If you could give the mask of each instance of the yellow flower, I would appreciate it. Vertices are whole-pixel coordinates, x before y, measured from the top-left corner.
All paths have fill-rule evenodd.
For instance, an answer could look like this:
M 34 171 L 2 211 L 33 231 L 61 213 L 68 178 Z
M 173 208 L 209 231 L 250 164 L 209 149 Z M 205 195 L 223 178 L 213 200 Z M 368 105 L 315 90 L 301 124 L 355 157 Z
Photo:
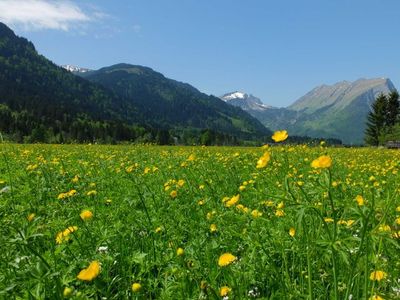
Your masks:
M 334 219 L 329 217 L 325 217 L 324 220 L 326 223 L 331 223 L 335 220 Z
M 357 195 L 355 199 L 356 203 L 357 201 L 358 206 L 363 206 L 364 204 L 364 199 L 361 195 Z
M 65 287 L 63 292 L 63 296 L 66 298 L 68 298 L 72 295 L 73 291 L 73 289 L 69 287 Z
M 324 155 L 312 161 L 311 166 L 311 167 L 316 168 L 327 168 L 331 167 L 332 163 L 332 160 L 330 156 Z
M 210 227 L 210 232 L 213 233 L 217 231 L 217 227 L 216 224 L 211 224 Z
M 177 183 L 179 187 L 182 187 L 185 183 L 185 181 L 181 179 L 180 180 L 179 179 Z
M 238 204 L 236 207 L 238 210 L 244 213 L 247 213 L 249 209 L 243 205 L 242 204 Z
M 276 209 L 275 215 L 278 217 L 283 217 L 285 214 L 283 210 L 282 209 L 278 209 L 277 211 Z
M 270 154 L 269 152 L 265 152 L 259 159 L 257 162 L 256 168 L 258 168 L 258 169 L 266 167 L 266 166 L 270 160 Z
M 371 272 L 370 276 L 370 280 L 375 281 L 381 281 L 381 280 L 386 278 L 388 274 L 383 271 L 377 270 L 379 271 L 375 271 Z
M 197 157 L 193 154 L 191 154 L 187 159 L 187 161 L 194 161 L 196 158 Z
M 238 258 L 230 253 L 224 253 L 219 257 L 218 264 L 220 267 L 224 267 L 229 265 L 235 261 Z
M 56 242 L 57 244 L 61 244 L 62 242 L 67 241 L 70 239 L 69 235 L 79 229 L 78 228 L 77 226 L 70 226 L 63 231 L 57 233 L 56 238 Z
M 178 248 L 176 252 L 177 256 L 182 256 L 184 253 L 184 249 L 182 248 Z
M 80 218 L 85 221 L 88 220 L 89 220 L 93 217 L 93 213 L 89 210 L 83 210 L 80 214 Z
M 160 233 L 162 231 L 162 227 L 158 227 L 155 229 L 155 233 Z
M 74 183 L 77 183 L 79 180 L 79 176 L 77 175 L 76 174 L 72 180 L 70 180 Z
M 296 232 L 295 228 L 291 227 L 289 230 L 289 235 L 292 237 L 294 237 L 296 233 Z
M 136 282 L 132 284 L 132 288 L 131 286 L 133 292 L 135 293 L 140 291 L 142 286 L 141 285 L 141 284 Z
M 224 286 L 220 288 L 220 296 L 223 297 L 227 296 L 231 291 L 231 287 L 230 289 L 228 286 Z
M 90 196 L 98 194 L 97 193 L 97 191 L 96 190 L 92 190 L 86 193 L 88 194 L 85 195 Z
M 83 269 L 81 270 L 77 276 L 78 279 L 80 280 L 87 281 L 91 281 L 97 277 L 99 275 L 100 271 L 100 263 L 97 261 L 92 261 L 88 267 L 89 268 Z
M 246 189 L 246 186 L 242 185 L 239 187 L 239 191 L 242 191 Z
M 391 227 L 389 225 L 385 224 L 381 225 L 380 225 L 378 229 L 379 231 L 384 232 L 389 232 L 391 231 Z
M 229 200 L 225 202 L 225 206 L 227 207 L 230 207 L 234 205 L 238 202 L 239 202 L 240 198 L 240 195 L 238 194 L 234 196 Z
M 32 222 L 36 215 L 34 214 L 36 213 L 32 213 L 27 216 L 27 220 L 30 222 Z
M 257 218 L 261 216 L 262 216 L 262 212 L 261 212 L 256 209 L 252 211 L 251 214 L 253 218 Z
M 273 134 L 272 138 L 275 142 L 279 142 L 284 141 L 288 138 L 288 134 L 286 130 L 281 130 L 283 131 L 277 131 Z
M 395 223 L 399 225 L 400 225 L 400 217 L 399 217 L 395 219 Z
M 178 191 L 174 190 L 170 192 L 170 197 L 172 198 L 176 198 L 177 196 L 177 192 Z
M 369 300 L 385 300 L 383 298 L 378 295 L 374 295 L 370 297 Z
M 281 202 L 277 205 L 277 209 L 283 209 L 285 206 L 283 201 Z

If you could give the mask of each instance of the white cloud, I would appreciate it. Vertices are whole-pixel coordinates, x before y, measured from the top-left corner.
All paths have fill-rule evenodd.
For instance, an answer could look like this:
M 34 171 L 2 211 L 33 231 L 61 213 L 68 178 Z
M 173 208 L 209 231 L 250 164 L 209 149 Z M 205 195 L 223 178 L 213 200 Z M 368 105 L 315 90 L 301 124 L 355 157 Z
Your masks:
M 73 28 L 79 27 L 87 23 L 106 16 L 100 12 L 93 12 L 89 13 L 85 12 L 78 6 L 71 1 L 49 0 L 0 0 L 0 21 L 5 23 L 8 25 L 21 28 L 24 30 L 31 30 L 50 29 L 68 31 Z

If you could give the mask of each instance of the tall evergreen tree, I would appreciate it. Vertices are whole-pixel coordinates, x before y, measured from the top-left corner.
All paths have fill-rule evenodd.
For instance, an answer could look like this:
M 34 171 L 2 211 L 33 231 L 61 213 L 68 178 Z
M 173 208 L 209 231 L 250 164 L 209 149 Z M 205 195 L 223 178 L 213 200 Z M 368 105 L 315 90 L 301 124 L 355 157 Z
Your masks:
M 382 92 L 376 99 L 374 103 L 372 104 L 372 108 L 367 118 L 367 127 L 365 133 L 365 140 L 366 144 L 375 146 L 379 145 L 380 141 L 380 136 L 383 132 L 385 128 L 386 124 L 388 103 L 388 98 Z
M 387 116 L 386 125 L 390 127 L 391 128 L 395 125 L 398 120 L 400 111 L 399 94 L 397 91 L 392 91 L 387 97 Z

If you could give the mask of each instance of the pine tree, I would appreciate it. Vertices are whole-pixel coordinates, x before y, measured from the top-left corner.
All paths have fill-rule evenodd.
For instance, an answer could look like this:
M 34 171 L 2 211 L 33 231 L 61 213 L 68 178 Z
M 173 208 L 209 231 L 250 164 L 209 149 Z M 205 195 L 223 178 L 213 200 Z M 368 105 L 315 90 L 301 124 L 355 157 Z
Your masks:
M 387 100 L 387 112 L 386 125 L 390 127 L 390 129 L 395 125 L 398 120 L 400 111 L 399 94 L 397 91 L 393 91 L 388 95 Z
M 366 144 L 375 146 L 379 145 L 380 141 L 380 137 L 384 132 L 386 124 L 388 103 L 388 98 L 382 92 L 376 99 L 374 103 L 372 104 L 372 108 L 367 118 L 367 127 L 365 133 L 365 140 Z

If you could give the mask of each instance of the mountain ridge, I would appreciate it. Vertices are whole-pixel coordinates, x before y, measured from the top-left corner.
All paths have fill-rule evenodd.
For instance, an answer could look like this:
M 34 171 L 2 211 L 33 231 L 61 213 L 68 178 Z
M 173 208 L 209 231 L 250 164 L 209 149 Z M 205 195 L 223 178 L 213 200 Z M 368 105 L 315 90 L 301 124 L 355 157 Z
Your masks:
M 361 78 L 354 81 L 340 81 L 331 85 L 323 84 L 314 88 L 288 106 L 280 108 L 275 107 L 271 107 L 255 110 L 248 106 L 241 106 L 231 100 L 228 102 L 233 105 L 240 106 L 263 123 L 264 125 L 273 130 L 285 129 L 289 130 L 291 134 L 297 135 L 308 136 L 315 138 L 332 138 L 339 139 L 348 144 L 362 144 L 367 114 L 370 110 L 370 107 L 378 94 L 382 93 L 386 94 L 396 89 L 394 85 L 389 78 L 380 77 L 369 79 Z
M 181 127 L 197 127 L 208 128 L 225 132 L 230 128 L 234 134 L 243 137 L 254 135 L 258 136 L 269 135 L 271 132 L 267 129 L 257 120 L 244 111 L 229 105 L 220 99 L 216 97 L 202 93 L 197 89 L 189 84 L 170 79 L 148 67 L 137 65 L 122 63 L 117 64 L 86 73 L 76 74 L 90 81 L 101 85 L 111 90 L 117 94 L 128 98 L 138 107 L 142 110 L 146 119 L 154 120 L 153 125 L 158 126 L 164 126 L 169 123 L 172 127 L 176 126 Z

